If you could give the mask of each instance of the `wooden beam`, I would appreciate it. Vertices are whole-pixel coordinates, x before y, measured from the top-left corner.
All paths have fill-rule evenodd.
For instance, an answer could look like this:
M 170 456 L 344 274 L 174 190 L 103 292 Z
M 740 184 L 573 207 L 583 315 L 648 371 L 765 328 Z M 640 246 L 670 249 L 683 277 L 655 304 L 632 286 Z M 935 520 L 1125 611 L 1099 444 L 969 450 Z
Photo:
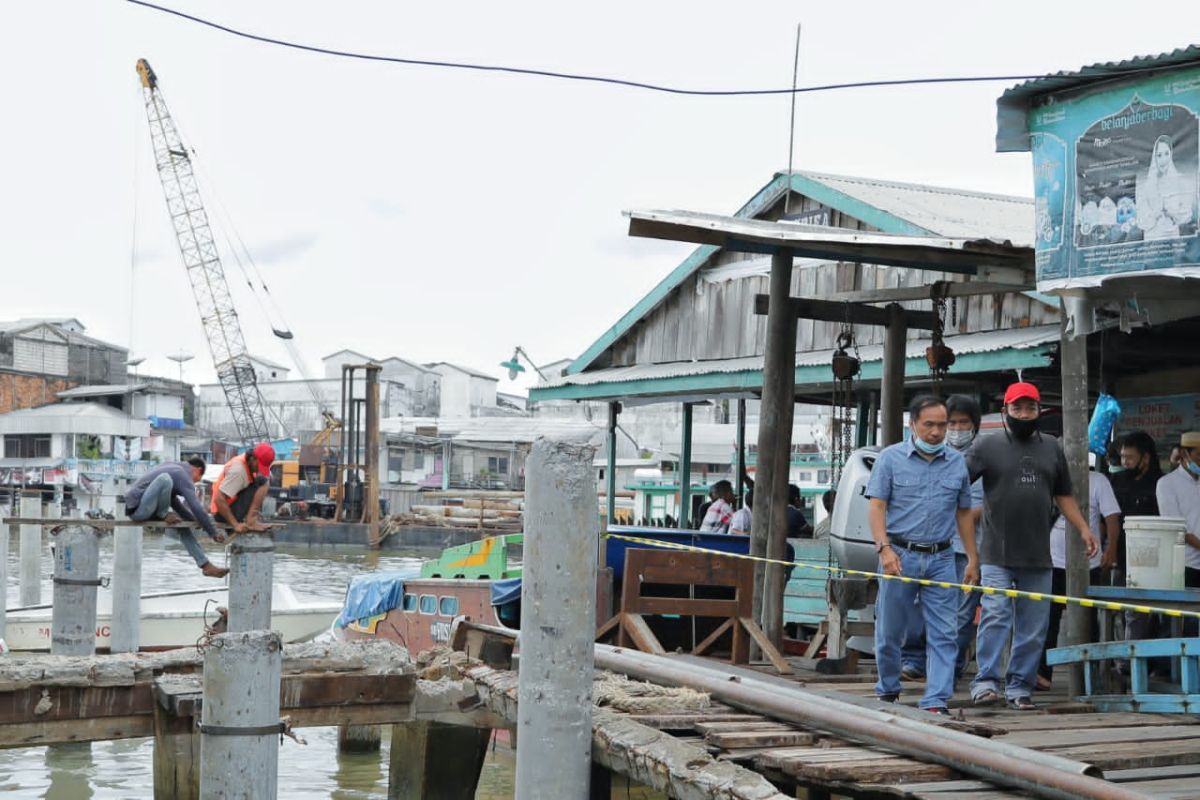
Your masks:
M 868 305 L 860 305 L 807 298 L 790 297 L 789 306 L 794 316 L 799 318 L 830 322 L 847 322 L 858 325 L 886 326 L 890 318 L 888 310 Z M 909 328 L 923 330 L 934 330 L 936 317 L 932 311 L 915 311 L 905 309 L 904 314 Z M 755 296 L 755 314 L 764 315 L 768 314 L 769 296 L 760 294 Z
M 937 282 L 920 286 L 871 289 L 834 294 L 826 298 L 831 302 L 868 303 L 931 300 L 938 286 Z M 1036 290 L 1036 285 L 999 282 L 975 281 L 950 281 L 942 284 L 945 297 L 966 297 L 982 295 L 1018 293 Z

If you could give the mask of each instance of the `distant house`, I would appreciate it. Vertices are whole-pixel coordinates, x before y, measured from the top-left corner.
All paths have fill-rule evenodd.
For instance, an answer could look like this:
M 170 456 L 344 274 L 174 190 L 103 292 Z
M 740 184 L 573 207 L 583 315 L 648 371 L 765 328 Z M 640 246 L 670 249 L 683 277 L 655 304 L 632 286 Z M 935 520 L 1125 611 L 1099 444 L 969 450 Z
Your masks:
M 470 417 L 481 416 L 482 409 L 489 409 L 497 407 L 497 393 L 498 379 L 480 371 L 464 367 L 448 362 L 435 362 L 424 365 L 441 376 L 441 395 L 439 416 L 443 418 Z
M 255 380 L 259 383 L 288 380 L 291 371 L 289 367 L 259 356 L 248 354 L 247 357 L 255 369 Z
M 127 349 L 84 335 L 84 325 L 76 318 L 25 318 L 8 322 L 0 322 L 0 413 L 56 402 L 57 392 L 82 384 L 116 384 L 124 381 L 128 354 Z
M 395 356 L 380 359 L 349 349 L 343 349 L 322 358 L 325 379 L 341 379 L 343 365 L 360 365 L 372 362 L 381 366 L 380 378 L 403 386 L 408 397 L 412 413 L 419 416 L 436 416 L 439 411 L 441 377 L 439 373 L 417 362 Z

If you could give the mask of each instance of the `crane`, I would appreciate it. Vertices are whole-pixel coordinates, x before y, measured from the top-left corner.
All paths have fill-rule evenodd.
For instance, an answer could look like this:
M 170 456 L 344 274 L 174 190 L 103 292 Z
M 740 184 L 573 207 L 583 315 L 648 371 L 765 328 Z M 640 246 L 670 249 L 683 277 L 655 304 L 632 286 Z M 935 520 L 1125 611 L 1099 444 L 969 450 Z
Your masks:
M 156 75 L 146 59 L 139 59 L 136 66 L 141 83 L 157 169 L 185 269 L 187 273 L 216 371 L 239 436 L 245 444 L 269 439 L 264 403 L 248 354 L 238 317 L 189 156 L 159 88 Z

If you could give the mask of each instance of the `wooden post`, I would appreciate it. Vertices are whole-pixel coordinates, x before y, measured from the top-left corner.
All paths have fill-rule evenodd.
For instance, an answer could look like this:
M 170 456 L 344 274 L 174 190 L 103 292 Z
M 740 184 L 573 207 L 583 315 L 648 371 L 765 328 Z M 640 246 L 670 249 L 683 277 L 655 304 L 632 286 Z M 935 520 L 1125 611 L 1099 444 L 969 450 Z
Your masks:
M 366 379 L 365 442 L 366 451 L 365 456 L 366 485 L 364 491 L 364 499 L 363 522 L 368 525 L 368 541 L 371 549 L 379 549 L 381 540 L 380 525 L 380 479 L 379 472 L 380 422 L 379 365 L 369 364 L 365 367 Z
M 621 407 L 620 403 L 613 401 L 608 403 L 608 416 L 606 450 L 606 519 L 608 525 L 615 524 L 617 479 L 616 474 L 617 446 L 617 422 Z
M 424 800 L 429 797 L 444 800 L 473 800 L 490 738 L 491 730 L 423 721 L 416 721 L 392 725 L 389 771 L 388 800 Z M 535 792 L 527 797 L 561 797 L 565 795 L 540 794 Z
M 21 524 L 20 528 L 19 547 L 20 558 L 19 567 L 19 601 L 22 606 L 32 606 L 41 604 L 40 564 L 42 544 L 42 526 L 37 524 Z M 27 518 L 42 518 L 42 505 L 40 496 L 21 496 L 19 506 L 21 516 Z
M 271 625 L 274 544 L 269 533 L 247 533 L 236 537 L 230 547 L 229 602 L 229 632 L 270 630 Z
M 114 545 L 110 650 L 114 653 L 130 653 L 138 651 L 140 643 L 140 607 L 143 541 L 144 528 L 131 526 L 115 528 L 113 533 Z
M 376 752 L 381 749 L 382 728 L 378 725 L 354 725 L 344 724 L 339 726 L 338 743 L 338 751 L 357 753 Z
M 96 596 L 99 583 L 99 530 L 74 524 L 57 528 L 51 533 L 55 540 L 54 580 L 50 651 L 52 655 L 89 656 L 95 654 L 96 614 Z
M 679 479 L 680 483 L 680 504 L 677 524 L 679 528 L 691 528 L 691 468 L 693 408 L 690 403 L 684 403 L 682 407 L 681 442 Z
M 593 762 L 591 768 L 591 776 L 589 800 L 611 800 L 612 794 L 612 771 L 600 764 Z
M 200 735 L 191 733 L 183 734 L 170 734 L 166 727 L 170 720 L 170 714 L 156 701 L 154 707 L 153 792 L 155 800 L 195 800 L 199 797 L 200 775 Z
M 907 338 L 907 322 L 904 309 L 897 303 L 891 303 L 886 308 L 888 312 L 888 322 L 885 329 L 882 370 L 880 411 L 881 421 L 881 445 L 885 447 L 903 440 L 904 388 Z
M 755 508 L 752 516 L 751 555 L 767 556 L 770 540 L 777 535 L 786 535 L 786 473 L 777 477 L 777 444 L 785 423 L 790 421 L 794 399 L 795 351 L 796 319 L 790 308 L 789 300 L 793 261 L 790 251 L 772 253 L 762 389 L 757 446 Z M 753 609 L 755 621 L 765 622 L 766 570 L 762 562 L 757 562 Z M 784 523 L 777 534 L 776 527 L 781 518 Z
M 736 462 L 735 466 L 736 476 L 735 481 L 736 495 L 740 501 L 744 501 L 746 466 L 746 444 L 745 440 L 746 430 L 746 399 L 741 397 L 737 400 L 736 437 Z
M 204 652 L 202 722 L 200 728 L 201 736 L 200 797 L 208 800 L 242 797 L 271 800 L 277 796 L 282 640 L 279 632 L 254 630 L 216 635 Z
M 1066 318 L 1064 313 L 1060 349 L 1062 390 L 1063 444 L 1071 476 L 1075 498 L 1085 519 L 1088 519 L 1089 477 L 1087 458 L 1088 392 L 1087 336 L 1068 337 L 1066 333 Z M 1068 522 L 1066 536 L 1066 593 L 1073 597 L 1085 597 L 1089 583 L 1089 568 L 1087 555 L 1079 533 Z M 1067 646 L 1087 643 L 1089 636 L 1088 615 L 1096 612 L 1077 605 L 1068 605 L 1065 611 Z M 1068 677 L 1068 690 L 1071 698 L 1084 694 L 1083 664 L 1072 664 Z

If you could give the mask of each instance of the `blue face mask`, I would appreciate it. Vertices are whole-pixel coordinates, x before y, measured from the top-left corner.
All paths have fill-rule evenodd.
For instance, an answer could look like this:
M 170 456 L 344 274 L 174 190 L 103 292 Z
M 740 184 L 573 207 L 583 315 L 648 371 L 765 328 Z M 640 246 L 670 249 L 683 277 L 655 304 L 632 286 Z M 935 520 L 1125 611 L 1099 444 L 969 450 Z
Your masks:
M 1198 465 L 1194 462 L 1189 461 L 1186 465 L 1188 471 L 1192 473 L 1193 475 L 1200 476 L 1200 465 Z
M 926 442 L 919 437 L 914 435 L 913 440 L 914 446 L 921 452 L 927 455 L 935 455 L 943 451 L 945 445 L 944 441 L 935 445 L 932 445 Z

